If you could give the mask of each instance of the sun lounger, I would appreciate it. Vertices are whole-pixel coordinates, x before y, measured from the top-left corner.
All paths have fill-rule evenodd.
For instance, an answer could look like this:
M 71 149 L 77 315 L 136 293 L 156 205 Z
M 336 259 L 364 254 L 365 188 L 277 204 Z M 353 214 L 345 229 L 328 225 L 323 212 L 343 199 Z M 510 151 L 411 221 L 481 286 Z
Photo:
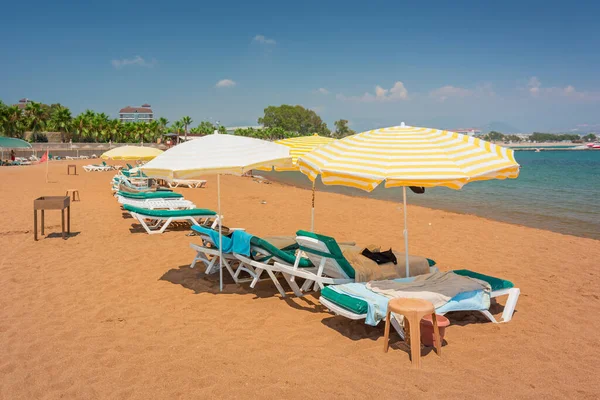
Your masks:
M 114 170 L 114 168 L 103 161 L 101 165 L 93 164 L 83 166 L 83 168 L 86 172 L 99 171 L 105 171 Z
M 193 225 L 207 225 L 212 219 L 216 218 L 216 212 L 205 209 L 165 210 L 154 210 L 126 205 L 122 205 L 124 209 L 130 212 L 131 215 L 140 222 L 148 234 L 163 233 L 172 222 L 188 222 Z
M 491 292 L 487 295 L 483 290 L 461 293 L 454 297 L 442 307 L 436 309 L 436 313 L 443 315 L 449 312 L 458 311 L 478 311 L 493 323 L 502 323 L 511 321 L 520 293 L 520 289 L 514 287 L 513 282 L 464 269 L 452 271 L 456 274 L 473 278 L 486 282 L 491 286 Z M 366 323 L 376 326 L 385 316 L 389 299 L 385 296 L 368 290 L 365 283 L 352 283 L 350 284 L 334 285 L 326 287 L 321 291 L 320 302 L 333 313 L 354 320 L 365 319 Z M 489 310 L 490 298 L 495 299 L 502 296 L 508 296 L 500 321 L 496 320 Z M 397 320 L 393 319 L 392 324 L 403 338 L 403 330 Z M 415 278 L 403 278 L 396 281 L 406 281 Z M 374 308 L 378 311 L 373 313 Z
M 279 247 L 276 243 L 282 238 L 266 238 L 264 239 L 254 236 L 250 239 L 250 255 L 234 253 L 234 256 L 241 261 L 241 265 L 248 269 L 252 270 L 254 276 L 250 287 L 254 288 L 257 283 L 260 279 L 263 272 L 266 272 L 275 285 L 282 297 L 287 297 L 277 277 L 280 272 L 293 291 L 296 296 L 303 296 L 299 287 L 289 274 L 283 273 L 275 264 L 292 266 L 296 261 L 296 252 L 299 247 L 297 243 L 283 240 Z M 313 268 L 312 263 L 307 258 L 300 257 L 298 263 L 298 268 Z
M 182 194 L 170 191 L 151 191 L 139 192 L 135 193 L 131 192 L 120 191 L 116 193 L 116 196 L 120 196 L 132 199 L 184 199 Z
M 205 272 L 207 275 L 218 271 L 220 265 L 219 256 L 221 253 L 223 265 L 233 279 L 235 283 L 240 283 L 244 281 L 239 278 L 240 272 L 246 272 L 253 277 L 254 272 L 250 269 L 239 266 L 239 260 L 231 253 L 219 251 L 218 242 L 218 231 L 215 235 L 215 230 L 219 220 L 215 220 L 210 228 L 201 226 L 193 226 L 192 228 L 199 236 L 201 240 L 202 244 L 190 243 L 190 247 L 197 252 L 189 268 L 195 268 L 198 262 L 203 263 L 206 267 Z M 223 236 L 224 243 L 231 239 L 227 236 Z M 233 269 L 234 263 L 238 264 L 236 270 Z
M 195 204 L 191 201 L 180 198 L 156 198 L 138 199 L 134 199 L 122 196 L 117 197 L 119 203 L 123 205 L 127 205 L 140 208 L 152 209 L 165 209 L 169 210 L 188 209 L 192 209 L 196 208 Z
M 204 188 L 206 185 L 207 181 L 205 180 L 195 180 L 177 179 L 173 179 L 167 182 L 170 188 L 176 188 L 180 186 L 186 186 L 189 188 Z
M 291 276 L 292 281 L 297 277 L 307 279 L 302 287 L 302 291 L 308 291 L 312 286 L 312 290 L 323 289 L 325 285 L 334 285 L 355 282 L 355 272 L 354 268 L 348 261 L 343 254 L 340 244 L 334 238 L 302 230 L 297 232 L 296 240 L 302 253 L 299 252 L 293 265 L 279 262 L 275 262 L 275 267 L 283 273 Z M 425 271 L 412 271 L 412 275 L 420 273 L 427 273 L 438 270 L 434 267 L 435 263 L 433 260 L 427 259 L 429 266 Z M 313 266 L 305 268 L 300 268 L 300 262 L 303 254 L 312 262 Z

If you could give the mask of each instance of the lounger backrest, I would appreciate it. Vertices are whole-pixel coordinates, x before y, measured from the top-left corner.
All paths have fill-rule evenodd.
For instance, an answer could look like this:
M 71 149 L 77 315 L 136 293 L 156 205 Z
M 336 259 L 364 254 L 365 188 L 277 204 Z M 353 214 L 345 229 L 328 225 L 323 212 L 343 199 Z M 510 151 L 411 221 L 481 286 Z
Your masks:
M 322 260 L 325 260 L 323 273 L 333 278 L 347 278 L 354 279 L 355 273 L 353 268 L 344 257 L 340 248 L 335 239 L 327 236 L 321 235 L 306 231 L 298 231 L 296 240 L 300 248 L 315 266 L 319 266 Z
M 257 261 L 266 262 L 272 259 L 272 260 L 286 264 L 293 265 L 296 260 L 296 256 L 295 253 L 298 248 L 298 245 L 289 246 L 283 249 L 280 249 L 267 241 L 258 237 L 254 236 L 250 240 L 252 251 L 256 252 L 264 256 Z M 301 258 L 299 262 L 299 267 L 304 268 L 313 266 L 309 259 Z

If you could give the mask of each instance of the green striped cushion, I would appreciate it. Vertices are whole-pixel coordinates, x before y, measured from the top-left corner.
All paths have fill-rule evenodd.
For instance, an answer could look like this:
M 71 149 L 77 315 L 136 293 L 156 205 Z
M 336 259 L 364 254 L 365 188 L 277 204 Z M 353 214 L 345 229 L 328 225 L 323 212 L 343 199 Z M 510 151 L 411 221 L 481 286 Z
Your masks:
M 119 191 L 118 195 L 128 198 L 135 199 L 144 199 L 167 198 L 183 198 L 183 195 L 175 192 L 167 191 L 155 191 L 134 193 Z
M 326 244 L 330 254 L 325 253 L 301 246 L 300 247 L 303 251 L 334 259 L 340 266 L 349 278 L 354 279 L 355 277 L 355 272 L 353 267 L 348 262 L 344 256 L 338 244 L 334 238 L 312 232 L 300 230 L 295 233 L 299 236 L 303 236 L 319 240 Z
M 131 206 L 126 204 L 122 206 L 125 210 L 137 213 L 143 215 L 159 217 L 164 217 L 189 216 L 202 216 L 204 215 L 209 216 L 216 215 L 216 212 L 206 209 L 193 209 L 171 210 L 153 210 L 137 207 Z
M 289 264 L 293 265 L 296 259 L 295 250 L 299 248 L 297 244 L 293 245 L 280 249 L 265 240 L 255 236 L 253 236 L 250 241 L 253 246 L 259 247 L 272 256 L 274 256 L 284 261 Z M 301 257 L 299 265 L 300 268 L 304 268 L 313 267 L 312 263 L 307 259 Z M 265 258 L 260 261 L 266 261 L 266 258 Z
M 453 270 L 453 272 L 459 275 L 473 278 L 477 279 L 482 280 L 490 284 L 492 291 L 504 289 L 509 289 L 514 287 L 514 284 L 510 281 L 479 273 L 470 270 L 464 269 L 459 270 Z

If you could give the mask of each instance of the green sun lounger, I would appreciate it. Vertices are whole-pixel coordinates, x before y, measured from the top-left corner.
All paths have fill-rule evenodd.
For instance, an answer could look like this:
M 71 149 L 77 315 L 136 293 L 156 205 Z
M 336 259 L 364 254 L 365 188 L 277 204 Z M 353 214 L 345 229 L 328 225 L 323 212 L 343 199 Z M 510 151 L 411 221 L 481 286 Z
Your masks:
M 183 221 L 188 222 L 193 225 L 207 225 L 212 219 L 216 218 L 217 213 L 211 210 L 205 209 L 185 209 L 181 210 L 149 209 L 131 206 L 124 203 L 123 208 L 131 214 L 144 228 L 148 234 L 163 233 L 172 222 Z M 146 221 L 150 221 L 149 225 Z
M 167 191 L 154 191 L 134 193 L 119 191 L 116 195 L 120 196 L 133 199 L 154 199 L 158 198 L 167 199 L 171 198 L 174 199 L 179 199 L 183 198 L 183 195 L 175 192 Z

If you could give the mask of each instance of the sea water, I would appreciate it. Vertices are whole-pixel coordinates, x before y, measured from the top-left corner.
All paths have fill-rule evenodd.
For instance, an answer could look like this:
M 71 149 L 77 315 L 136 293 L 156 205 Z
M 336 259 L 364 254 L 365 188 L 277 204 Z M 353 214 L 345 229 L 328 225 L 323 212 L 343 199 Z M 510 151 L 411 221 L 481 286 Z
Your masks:
M 515 152 L 515 156 L 521 167 L 520 176 L 516 179 L 483 181 L 468 184 L 459 191 L 445 188 L 428 188 L 424 194 L 417 195 L 408 190 L 408 203 L 455 212 L 471 214 L 502 221 L 579 236 L 600 239 L 600 151 L 591 151 L 553 151 L 531 152 L 527 151 Z M 370 193 L 351 188 L 335 186 L 325 186 L 318 180 L 316 190 L 402 202 L 402 188 L 385 189 L 382 184 Z M 259 172 L 270 179 L 284 183 L 310 188 L 312 183 L 300 172 Z

